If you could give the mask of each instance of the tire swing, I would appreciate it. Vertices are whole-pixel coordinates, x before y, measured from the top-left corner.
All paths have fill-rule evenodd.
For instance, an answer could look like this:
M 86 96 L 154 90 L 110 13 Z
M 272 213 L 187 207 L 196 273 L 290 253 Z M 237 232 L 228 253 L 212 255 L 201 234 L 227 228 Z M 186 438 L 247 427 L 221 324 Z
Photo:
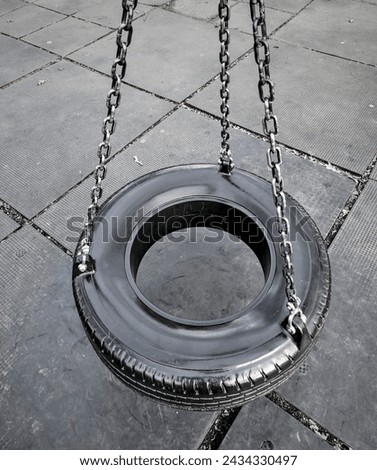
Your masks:
M 86 332 L 99 357 L 119 379 L 139 392 L 170 405 L 195 410 L 212 410 L 240 405 L 267 393 L 282 383 L 295 371 L 311 350 L 320 332 L 328 308 L 330 293 L 330 267 L 325 244 L 314 222 L 298 202 L 285 193 L 281 173 L 281 150 L 274 140 L 278 130 L 277 119 L 273 112 L 274 88 L 269 71 L 270 58 L 263 0 L 250 0 L 254 39 L 254 52 L 259 72 L 259 94 L 264 106 L 263 130 L 269 141 L 267 160 L 272 173 L 272 198 L 270 182 L 234 167 L 229 147 L 228 91 L 229 75 L 229 8 L 227 0 L 219 0 L 220 36 L 222 138 L 219 165 L 183 165 L 156 171 L 129 183 L 98 208 L 102 192 L 101 184 L 106 174 L 106 162 L 110 155 L 110 137 L 115 128 L 115 109 L 119 106 L 121 81 L 125 77 L 127 49 L 131 42 L 133 13 L 138 0 L 123 0 L 122 20 L 117 35 L 117 55 L 112 67 L 112 86 L 107 98 L 108 113 L 103 125 L 103 140 L 98 149 L 99 163 L 95 170 L 95 184 L 92 189 L 87 221 L 74 256 L 73 289 L 77 307 Z M 245 242 L 258 258 L 264 271 L 265 285 L 259 296 L 243 309 L 219 320 L 185 320 L 171 315 L 149 301 L 141 292 L 136 283 L 136 276 L 143 256 L 156 241 L 175 230 L 179 219 L 179 228 L 210 227 L 229 232 Z M 103 241 L 103 224 L 111 228 L 113 219 L 118 223 L 109 240 Z M 271 228 L 271 218 L 277 227 L 278 240 Z

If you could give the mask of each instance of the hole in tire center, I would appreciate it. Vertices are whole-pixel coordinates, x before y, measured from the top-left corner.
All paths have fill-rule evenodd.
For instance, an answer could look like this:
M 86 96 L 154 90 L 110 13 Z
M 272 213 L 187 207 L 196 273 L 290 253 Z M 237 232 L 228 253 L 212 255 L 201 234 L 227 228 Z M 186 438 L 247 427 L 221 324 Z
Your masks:
M 269 255 L 266 240 L 255 222 L 240 211 L 226 205 L 215 202 L 190 201 L 164 210 L 160 210 L 158 214 L 159 220 L 168 220 L 156 235 L 156 215 L 149 219 L 150 224 L 144 224 L 142 236 L 140 229 L 131 249 L 131 270 L 138 289 L 153 305 L 168 314 L 177 318 L 194 321 L 208 321 L 221 320 L 237 313 L 251 303 L 263 289 L 269 270 Z M 171 229 L 178 219 L 184 222 L 181 229 Z M 234 220 L 241 220 L 247 224 L 233 223 Z M 219 218 L 226 221 L 219 224 Z M 216 227 L 212 223 L 216 217 Z M 186 210 L 189 203 L 190 211 Z
M 148 250 L 140 264 L 136 280 L 137 285 L 146 298 L 156 306 L 173 316 L 191 320 L 218 320 L 233 314 L 247 306 L 257 297 L 265 283 L 263 270 L 255 253 L 244 243 L 234 236 L 222 231 L 203 227 L 198 227 L 175 232 L 165 236 Z

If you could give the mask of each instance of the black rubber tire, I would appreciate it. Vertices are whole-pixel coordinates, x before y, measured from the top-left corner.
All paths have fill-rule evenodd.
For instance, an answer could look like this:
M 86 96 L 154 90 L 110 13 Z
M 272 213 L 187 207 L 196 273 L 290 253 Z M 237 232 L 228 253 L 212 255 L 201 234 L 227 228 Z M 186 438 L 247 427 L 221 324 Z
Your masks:
M 330 293 L 330 265 L 325 245 L 315 224 L 303 208 L 291 197 L 287 195 L 287 213 L 290 222 L 296 285 L 307 320 L 307 329 L 311 339 L 300 347 L 282 325 L 287 316 L 282 263 L 277 236 L 273 234 L 271 223 L 275 214 L 270 183 L 252 174 L 236 169 L 230 177 L 222 175 L 216 165 L 186 165 L 157 171 L 133 181 L 110 198 L 101 208 L 95 223 L 91 251 L 95 268 L 92 272 L 80 274 L 75 261 L 73 273 L 73 289 L 77 307 L 87 333 L 99 357 L 126 384 L 148 396 L 173 406 L 199 410 L 212 410 L 240 405 L 273 390 L 293 373 L 311 350 L 322 327 L 328 308 Z M 142 257 L 157 237 L 154 229 L 156 210 L 160 214 L 182 217 L 189 223 L 200 213 L 211 220 L 215 213 L 220 216 L 226 208 L 241 214 L 250 224 L 253 237 L 229 227 L 229 216 L 220 228 L 230 231 L 243 239 L 256 253 L 265 271 L 266 284 L 259 296 L 244 309 L 224 319 L 212 321 L 193 321 L 176 318 L 152 305 L 137 288 L 135 280 L 137 269 Z M 112 226 L 111 241 L 103 243 L 103 230 L 115 216 L 118 222 L 115 230 Z M 166 233 L 174 229 L 170 226 L 165 226 Z M 119 222 L 122 236 L 119 240 Z M 78 260 L 78 248 L 74 258 Z M 149 227 L 145 238 L 145 227 Z

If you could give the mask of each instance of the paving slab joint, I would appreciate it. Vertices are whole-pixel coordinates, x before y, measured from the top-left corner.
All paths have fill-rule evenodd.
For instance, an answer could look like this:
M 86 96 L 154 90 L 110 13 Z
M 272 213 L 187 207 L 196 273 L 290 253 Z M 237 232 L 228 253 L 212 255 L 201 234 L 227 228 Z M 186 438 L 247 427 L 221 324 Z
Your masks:
M 75 15 L 79 12 L 76 12 L 66 16 L 82 22 L 85 23 L 89 23 L 97 26 L 101 26 L 103 28 L 109 29 L 109 31 L 113 32 L 117 30 L 118 26 L 119 25 L 114 25 L 114 27 L 112 27 L 99 23 L 97 23 L 93 21 L 88 19 L 84 19 L 80 17 L 76 17 Z M 93 41 L 94 42 L 95 42 L 102 38 L 98 38 Z
M 313 52 L 327 56 L 328 56 L 354 63 L 374 68 L 377 68 L 376 64 L 372 64 L 351 58 L 332 53 L 317 49 L 302 45 L 299 45 L 293 42 L 291 42 L 281 38 L 274 38 L 274 40 L 278 42 L 295 46 L 311 52 Z
M 286 400 L 279 394 L 276 392 L 272 392 L 266 395 L 269 400 L 298 421 L 307 428 L 313 432 L 322 440 L 337 450 L 352 450 L 351 446 L 325 428 L 317 421 L 307 415 L 294 405 Z
M 213 77 L 192 93 L 180 102 L 184 104 L 191 106 L 188 102 L 190 100 L 197 94 L 201 92 L 219 78 L 220 72 Z M 229 64 L 229 72 L 233 68 L 240 62 L 248 57 L 253 51 L 254 47 L 253 46 L 242 54 Z M 298 15 L 298 14 L 315 0 L 312 0 L 306 5 L 295 14 L 294 14 L 286 21 L 281 25 L 274 29 L 268 36 L 270 38 L 285 25 Z
M 280 11 L 291 14 L 292 16 L 287 20 L 281 24 L 270 33 L 269 36 L 270 37 L 276 33 L 290 22 L 295 18 L 304 10 L 315 1 L 313 0 L 310 1 L 310 2 L 306 4 L 303 8 L 301 8 L 298 12 L 294 13 L 284 10 L 276 9 L 275 7 L 275 10 Z M 267 19 L 268 21 L 268 16 Z
M 344 206 L 341 210 L 338 216 L 332 226 L 328 234 L 325 239 L 325 243 L 328 248 L 331 245 L 337 234 L 340 230 L 351 211 L 366 185 L 371 178 L 372 173 L 377 164 L 377 153 L 368 166 L 363 174 L 358 180 L 354 190 L 351 193 Z
M 60 243 L 58 242 L 46 232 L 43 231 L 34 221 L 49 209 L 49 208 L 57 203 L 66 196 L 90 178 L 94 176 L 95 171 L 96 161 L 94 156 L 93 163 L 93 170 L 79 181 L 63 193 L 44 208 L 32 217 L 29 222 L 43 234 L 52 241 L 60 245 Z M 117 151 L 112 154 L 106 162 L 107 165 L 110 162 L 118 155 L 126 150 L 132 145 L 141 139 L 145 135 L 175 112 L 179 107 L 178 103 L 174 108 L 170 110 L 164 115 L 150 126 L 121 148 Z M 90 201 L 90 195 L 88 192 L 88 205 Z M 67 249 L 61 245 L 64 250 Z
M 31 71 L 5 84 L 0 86 L 0 90 L 6 89 L 7 88 L 14 84 L 47 68 L 53 65 L 61 60 L 61 57 L 59 57 L 54 53 L 51 52 L 44 49 L 44 51 L 49 53 L 55 57 L 51 61 L 46 64 Z M 14 39 L 16 39 L 11 36 L 7 34 L 3 33 L 0 32 L 0 35 L 3 35 L 10 38 Z M 25 41 L 21 39 L 17 39 L 17 40 L 26 44 L 29 46 L 31 45 Z
M 272 6 L 268 6 L 269 9 L 273 9 L 274 10 L 291 14 L 295 14 L 294 15 L 293 17 L 297 16 L 297 15 L 308 7 L 314 0 L 311 0 L 311 1 L 304 5 L 298 12 L 294 13 L 292 11 L 281 9 L 283 8 L 279 8 Z M 280 27 L 279 28 L 280 30 Z
M 47 27 L 54 25 L 61 22 L 62 21 L 63 21 L 70 15 L 66 15 L 61 13 L 60 14 L 64 17 L 50 23 L 46 24 L 35 30 L 30 31 L 23 35 L 18 37 L 12 36 L 14 39 L 23 39 L 29 35 L 37 32 L 42 30 Z M 31 44 L 26 41 L 25 42 L 29 44 Z M 37 46 L 33 44 L 35 47 L 39 47 Z M 48 10 L 53 11 L 53 10 L 48 9 Z
M 18 224 L 22 226 L 28 223 L 28 219 L 19 212 L 9 204 L 4 201 L 4 200 L 0 199 L 0 211 L 4 212 L 7 216 L 14 220 Z
M 149 90 L 147 90 L 139 86 L 129 82 L 122 80 L 122 84 L 124 84 L 130 87 L 159 99 L 173 104 L 178 105 L 179 103 L 172 99 L 158 94 Z M 96 69 L 88 65 L 82 63 L 68 56 L 71 54 L 71 53 L 69 55 L 64 57 L 64 60 L 74 64 L 92 72 L 104 77 L 111 78 L 110 69 L 110 64 L 109 67 L 109 72 L 107 73 Z
M 66 15 L 74 19 L 80 20 L 81 21 L 90 23 L 94 25 L 104 27 L 109 29 L 113 32 L 117 31 L 118 28 L 120 24 L 120 21 L 112 26 L 108 26 L 98 22 L 80 17 L 81 16 L 75 16 L 80 14 L 80 11 L 73 13 L 70 15 Z M 133 23 L 134 22 L 146 16 L 152 11 L 156 8 L 160 7 L 158 6 L 156 7 L 152 7 L 151 10 L 147 11 L 136 18 L 133 19 Z
M 285 144 L 277 140 L 277 144 L 284 150 L 298 156 L 303 159 L 319 165 L 325 167 L 326 169 L 347 177 L 357 183 L 361 177 L 360 174 L 348 169 L 342 167 L 313 155 Z M 268 142 L 262 134 L 261 133 L 261 137 Z M 245 132 L 251 132 L 246 129 Z M 253 135 L 255 134 L 252 132 L 250 133 Z
M 21 8 L 25 7 L 27 5 L 18 5 L 20 6 L 13 8 L 15 9 L 8 11 L 3 12 L 5 13 L 0 14 L 0 17 L 4 16 L 10 13 L 12 13 L 20 9 Z M 30 3 L 26 1 L 28 0 L 23 0 L 27 3 L 25 4 L 29 4 Z
M 26 217 L 25 217 L 15 209 L 12 206 L 1 199 L 0 200 L 0 212 L 3 212 L 7 216 L 18 224 L 18 227 L 17 227 L 0 240 L 0 244 L 4 242 L 6 240 L 13 234 L 19 230 L 26 224 L 28 223 L 28 221 Z
M 194 96 L 202 91 L 210 85 L 220 77 L 220 72 L 219 72 L 200 87 L 185 98 L 181 101 L 181 104 L 188 104 L 187 102 L 193 98 Z M 253 47 L 249 49 L 236 59 L 234 61 L 230 63 L 229 67 L 229 71 L 236 66 L 239 62 L 247 57 L 252 53 L 253 49 Z
M 276 143 L 280 146 L 282 150 L 318 165 L 325 167 L 326 169 L 347 177 L 356 183 L 360 180 L 361 175 L 350 170 L 347 170 L 343 168 L 324 160 L 285 144 L 280 141 L 276 140 Z M 215 121 L 220 122 L 221 118 L 218 116 L 200 108 L 199 108 L 191 103 L 183 101 L 179 107 L 186 109 L 199 115 L 204 116 Z M 233 129 L 238 130 L 257 139 L 266 142 L 268 145 L 268 138 L 263 134 L 262 134 L 230 121 L 230 128 Z
M 33 222 L 28 222 L 29 225 L 38 232 L 44 237 L 48 240 L 54 245 L 66 254 L 72 258 L 73 258 L 73 253 L 58 241 L 53 237 L 46 232 Z
M 269 400 L 315 434 L 319 438 L 335 449 L 340 450 L 352 450 L 351 446 L 344 441 L 333 434 L 325 428 L 317 421 L 312 418 L 291 403 L 286 400 L 280 395 L 273 391 L 265 396 Z M 219 413 L 213 422 L 202 442 L 197 450 L 218 450 L 243 407 L 234 408 L 226 409 Z
M 242 407 L 235 407 L 237 408 L 226 409 L 220 412 L 212 424 L 202 442 L 198 448 L 198 450 L 218 450 L 220 447 L 226 435 L 236 419 Z
M 65 247 L 59 242 L 32 221 L 22 214 L 9 204 L 4 201 L 0 198 L 0 211 L 4 212 L 6 215 L 16 222 L 19 226 L 9 234 L 0 241 L 0 243 L 4 242 L 11 235 L 25 226 L 29 225 L 39 232 L 43 236 L 46 238 L 65 253 L 72 257 L 73 257 L 73 253 Z

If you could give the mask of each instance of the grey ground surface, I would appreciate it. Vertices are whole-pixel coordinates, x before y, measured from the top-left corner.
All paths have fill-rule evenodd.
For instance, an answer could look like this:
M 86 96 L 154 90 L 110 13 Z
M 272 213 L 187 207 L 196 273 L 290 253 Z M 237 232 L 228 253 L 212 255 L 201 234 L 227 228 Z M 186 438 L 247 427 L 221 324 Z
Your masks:
M 115 53 L 115 31 L 120 20 L 121 0 L 1 0 L 0 9 L 0 287 L 0 449 L 195 449 L 201 446 L 225 449 L 377 449 L 376 322 L 377 249 L 376 244 L 377 167 L 376 162 L 377 87 L 376 53 L 377 3 L 373 0 L 266 0 L 268 29 L 271 33 L 271 74 L 276 84 L 276 111 L 281 129 L 278 138 L 283 147 L 283 173 L 287 191 L 307 209 L 327 241 L 332 266 L 333 292 L 327 322 L 315 348 L 297 372 L 275 392 L 233 411 L 236 418 L 224 433 L 215 430 L 219 413 L 179 411 L 139 396 L 117 381 L 100 361 L 88 341 L 76 311 L 71 290 L 72 254 L 86 214 L 105 108 L 106 94 L 110 88 L 109 72 Z M 220 147 L 217 2 L 184 0 L 144 0 L 136 8 L 133 40 L 129 50 L 128 67 L 112 145 L 112 155 L 104 185 L 104 199 L 135 178 L 160 168 L 186 163 L 217 162 Z M 214 258 L 202 244 L 182 246 L 185 258 L 175 271 L 172 261 L 182 256 L 175 246 L 160 245 L 157 250 L 166 255 L 165 268 L 151 254 L 140 277 L 140 285 L 155 302 L 168 302 L 164 307 L 189 316 L 189 305 L 215 312 L 227 301 L 236 309 L 256 295 L 261 286 L 256 281 L 250 291 L 241 281 L 259 275 L 254 261 L 229 241 Z M 248 1 L 231 0 L 231 147 L 236 166 L 268 178 L 261 124 L 263 106 L 258 98 Z M 223 295 L 216 296 L 216 282 L 230 281 Z M 190 289 L 180 280 L 190 271 Z M 173 297 L 176 290 L 186 293 L 180 300 Z

